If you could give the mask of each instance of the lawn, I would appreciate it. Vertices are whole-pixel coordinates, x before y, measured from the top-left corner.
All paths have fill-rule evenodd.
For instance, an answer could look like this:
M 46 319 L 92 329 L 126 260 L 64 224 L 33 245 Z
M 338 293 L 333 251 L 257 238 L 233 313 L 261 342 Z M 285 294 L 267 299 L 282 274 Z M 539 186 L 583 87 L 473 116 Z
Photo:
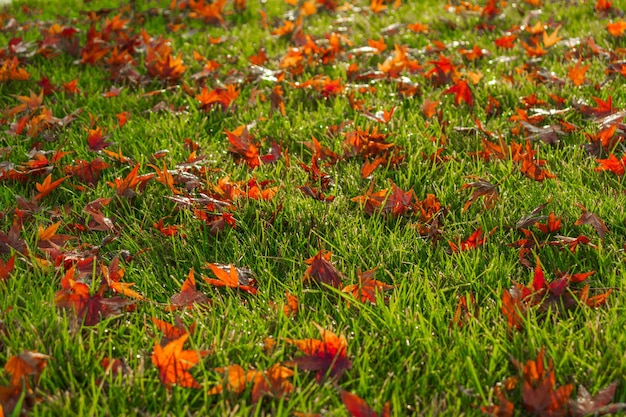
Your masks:
M 489 1 L 465 2 L 358 0 L 266 1 L 227 0 L 39 1 L 18 1 L 0 8 L 0 361 L 0 415 L 180 415 L 335 416 L 411 415 L 574 416 L 618 414 L 626 410 L 625 220 L 626 117 L 626 26 L 622 1 Z

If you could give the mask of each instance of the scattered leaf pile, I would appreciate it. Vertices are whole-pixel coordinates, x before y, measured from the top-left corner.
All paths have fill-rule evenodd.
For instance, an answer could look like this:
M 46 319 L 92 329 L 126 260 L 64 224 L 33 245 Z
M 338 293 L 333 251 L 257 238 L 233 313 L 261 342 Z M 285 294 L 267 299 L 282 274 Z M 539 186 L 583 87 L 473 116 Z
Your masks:
M 99 358 L 98 388 L 145 373 L 170 392 L 177 389 L 202 390 L 210 397 L 260 404 L 271 414 L 310 382 L 333 386 L 336 401 L 353 417 L 400 414 L 385 397 L 376 410 L 351 390 L 362 390 L 355 364 L 364 354 L 357 341 L 329 329 L 350 324 L 320 326 L 305 316 L 319 330 L 319 338 L 240 340 L 241 346 L 264 343 L 268 362 L 238 364 L 237 357 L 219 358 L 218 348 L 195 333 L 203 324 L 195 319 L 228 321 L 229 308 L 267 309 L 298 334 L 297 319 L 315 309 L 312 297 L 327 298 L 342 308 L 367 311 L 385 308 L 405 284 L 395 274 L 371 262 L 364 271 L 330 259 L 339 252 L 314 230 L 318 220 L 311 219 L 311 234 L 301 237 L 308 253 L 293 263 L 305 292 L 278 291 L 264 270 L 255 270 L 219 252 L 221 239 L 259 229 L 284 231 L 294 202 L 326 207 L 338 206 L 365 221 L 410 230 L 412 239 L 455 262 L 500 251 L 519 260 L 517 276 L 502 277 L 500 289 L 490 288 L 492 298 L 469 291 L 454 294 L 458 300 L 440 332 L 462 332 L 489 316 L 506 327 L 507 338 L 523 337 L 530 323 L 559 320 L 608 305 L 617 289 L 604 287 L 606 271 L 583 262 L 618 246 L 624 224 L 608 223 L 582 198 L 572 209 L 550 200 L 511 223 L 487 220 L 525 199 L 511 192 L 519 186 L 558 188 L 573 175 L 585 176 L 611 196 L 621 195 L 626 163 L 626 101 L 620 92 L 626 79 L 626 21 L 617 1 L 571 2 L 586 18 L 600 23 L 602 31 L 593 35 L 569 32 L 567 22 L 541 12 L 549 1 L 456 1 L 437 6 L 435 17 L 404 15 L 402 1 L 285 0 L 280 9 L 241 0 L 173 0 L 143 9 L 133 1 L 117 9 L 101 8 L 54 20 L 38 19 L 42 11 L 24 5 L 0 10 L 0 83 L 0 183 L 4 189 L 0 225 L 0 291 L 7 292 L 22 274 L 39 278 L 38 285 L 52 288 L 54 296 L 41 304 L 58 312 L 65 331 L 78 337 L 94 329 L 118 329 L 125 317 L 145 315 L 143 354 L 152 360 L 135 368 L 111 352 Z M 545 361 L 543 348 L 533 362 L 513 361 L 519 374 L 490 390 L 494 405 L 485 405 L 488 398 L 472 399 L 474 407 L 491 416 L 512 416 L 518 410 L 534 416 L 581 416 L 617 413 L 626 405 L 612 402 L 620 380 L 591 395 L 582 385 L 576 395 L 573 384 L 557 385 L 554 361 Z M 5 364 L 0 391 L 0 415 L 18 415 L 62 395 L 41 382 L 47 370 L 64 369 L 52 347 L 46 352 L 1 353 Z M 201 119 L 196 137 L 163 137 L 170 133 L 137 131 L 137 125 L 166 116 L 182 120 Z M 147 284 L 139 273 L 162 242 L 171 244 L 171 273 Z M 261 32 L 268 41 L 232 53 L 230 33 L 243 26 Z M 285 127 L 317 110 L 329 114 L 328 125 L 299 136 Z M 178 260 L 176 251 L 195 244 L 190 235 L 213 243 L 211 251 Z M 435 178 L 462 165 L 464 182 L 442 185 Z M 558 161 L 562 156 L 576 155 L 584 161 L 578 173 L 567 172 Z M 119 242 L 127 237 L 155 242 L 147 247 L 123 247 Z M 12 306 L 0 314 L 0 345 L 14 336 L 2 323 Z M 394 15 L 399 21 L 381 28 L 377 22 Z M 52 71 L 78 66 L 81 75 L 63 71 Z M 285 255 L 266 252 L 268 263 Z M 153 29 L 155 20 L 166 26 L 165 32 Z M 317 21 L 331 22 L 321 34 Z M 535 92 L 517 97 L 530 84 Z M 494 304 L 498 314 L 482 313 Z M 168 149 L 154 150 L 157 143 L 167 143 Z M 365 36 L 355 22 L 368 26 Z

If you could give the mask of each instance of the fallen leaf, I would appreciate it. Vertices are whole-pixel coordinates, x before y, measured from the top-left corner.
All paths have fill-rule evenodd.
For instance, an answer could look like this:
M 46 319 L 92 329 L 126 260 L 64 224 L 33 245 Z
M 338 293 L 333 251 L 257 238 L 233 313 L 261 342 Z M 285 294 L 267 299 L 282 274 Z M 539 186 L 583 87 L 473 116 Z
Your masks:
M 314 339 L 305 339 L 297 340 L 286 338 L 287 343 L 292 344 L 299 348 L 305 354 L 294 359 L 288 363 L 296 365 L 301 369 L 312 371 L 316 371 L 316 382 L 321 383 L 326 377 L 340 379 L 344 372 L 352 366 L 351 360 L 347 358 L 347 342 L 344 335 L 338 336 L 334 333 L 321 327 L 316 322 L 311 323 L 317 328 L 320 333 L 322 340 Z
M 200 361 L 200 359 L 211 352 L 207 351 L 183 350 L 183 346 L 189 337 L 189 334 L 184 334 L 178 338 L 172 341 L 163 347 L 157 342 L 155 342 L 154 349 L 152 356 L 152 362 L 158 369 L 161 382 L 168 388 L 175 384 L 182 387 L 193 388 L 203 388 L 193 377 L 188 371 Z

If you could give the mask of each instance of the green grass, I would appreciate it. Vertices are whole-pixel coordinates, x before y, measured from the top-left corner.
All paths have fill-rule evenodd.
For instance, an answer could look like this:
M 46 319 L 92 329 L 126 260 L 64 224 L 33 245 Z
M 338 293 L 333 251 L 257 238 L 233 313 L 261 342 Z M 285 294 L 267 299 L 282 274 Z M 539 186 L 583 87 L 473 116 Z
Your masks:
M 293 44 L 291 38 L 270 35 L 295 8 L 282 1 L 252 2 L 240 13 L 228 2 L 223 25 L 211 25 L 189 16 L 188 10 L 169 10 L 169 1 L 135 1 L 121 10 L 117 2 L 99 0 L 90 2 L 20 2 L 0 10 L 0 46 L 17 37 L 33 43 L 16 56 L 30 79 L 0 81 L 0 259 L 5 262 L 15 255 L 15 267 L 0 284 L 0 365 L 27 350 L 48 355 L 45 368 L 32 384 L 21 410 L 34 415 L 288 415 L 307 413 L 348 416 L 337 387 L 361 396 L 378 413 L 388 401 L 393 415 L 481 415 L 480 407 L 497 402 L 494 386 L 511 375 L 521 375 L 510 359 L 534 360 L 542 347 L 554 363 L 557 385 L 584 385 L 593 394 L 616 379 L 620 382 L 613 402 L 626 402 L 626 356 L 624 276 L 625 198 L 622 176 L 596 170 L 600 163 L 582 148 L 599 129 L 599 123 L 573 107 L 575 99 L 611 98 L 617 111 L 626 107 L 622 74 L 608 79 L 605 70 L 622 59 L 626 37 L 611 37 L 605 26 L 620 17 L 598 15 L 592 2 L 544 2 L 540 19 L 564 23 L 558 34 L 566 40 L 592 35 L 596 43 L 616 56 L 592 55 L 587 46 L 553 45 L 535 64 L 563 80 L 564 84 L 530 81 L 521 66 L 530 61 L 518 40 L 512 50 L 497 49 L 493 41 L 531 15 L 533 7 L 524 2 L 504 7 L 491 32 L 475 31 L 481 15 L 447 13 L 440 2 L 409 2 L 373 15 L 366 1 L 355 1 L 354 8 L 304 17 L 303 30 L 323 48 L 333 26 L 346 38 L 332 63 L 309 62 L 298 75 L 286 70 L 280 83 L 256 78 L 247 59 L 263 47 L 270 59 L 263 65 L 275 72 Z M 137 47 L 134 67 L 144 82 L 126 84 L 118 97 L 101 97 L 114 86 L 105 64 L 88 65 L 62 51 L 52 59 L 36 52 L 41 30 L 55 22 L 80 29 L 76 37 L 83 48 L 90 27 L 85 11 L 109 8 L 95 25 L 97 32 L 119 12 L 130 22 L 124 32 L 131 36 L 140 34 L 139 18 L 150 37 L 170 39 L 173 58 L 180 53 L 187 68 L 182 77 L 172 83 L 148 77 L 142 45 Z M 314 322 L 347 338 L 347 351 L 353 365 L 341 378 L 317 384 L 313 372 L 295 368 L 293 392 L 281 399 L 266 397 L 254 405 L 250 383 L 242 393 L 207 394 L 222 379 L 215 369 L 239 363 L 244 369 L 264 370 L 300 355 L 287 339 L 319 338 Z M 175 206 L 172 189 L 152 178 L 132 198 L 120 197 L 108 183 L 125 177 L 138 162 L 140 175 L 186 163 L 191 153 L 184 140 L 197 142 L 204 169 L 178 168 L 196 175 L 199 186 L 189 190 L 175 184 L 176 192 L 193 197 L 215 195 L 214 185 L 228 175 L 231 182 L 268 181 L 277 194 L 270 200 L 235 199 L 231 212 L 237 224 L 215 234 L 189 210 Z M 566 113 L 547 116 L 538 127 L 566 121 L 577 126 L 554 146 L 537 141 L 530 144 L 555 179 L 535 181 L 521 174 L 519 161 L 476 158 L 485 134 L 472 130 L 477 121 L 507 143 L 525 143 L 525 134 L 511 118 L 531 93 L 549 104 L 534 107 L 557 109 L 550 94 L 564 97 Z M 541 313 L 530 307 L 521 330 L 510 329 L 502 312 L 502 294 L 515 283 L 530 286 L 538 258 L 550 283 L 560 270 L 575 273 L 597 271 L 588 280 L 591 296 L 613 289 L 604 306 Z M 95 293 L 101 284 L 100 265 L 108 266 L 115 257 L 122 258 L 123 279 L 147 299 L 90 327 L 76 323 L 76 312 L 56 306 L 63 276 L 76 259 L 95 256 L 95 266 L 80 277 Z M 382 165 L 368 178 L 360 178 L 362 157 L 346 158 L 319 169 L 333 180 L 325 194 L 335 197 L 329 204 L 305 196 L 298 188 L 311 182 L 300 164 L 311 165 L 310 137 L 342 156 L 344 135 L 328 135 L 328 127 L 348 122 L 344 130 L 378 128 L 406 157 L 397 167 Z M 151 359 L 155 342 L 162 338 L 151 317 L 197 325 L 184 349 L 214 351 L 189 370 L 203 388 L 165 387 Z M 370 216 L 353 200 L 374 184 L 374 191 L 391 188 L 390 181 L 421 201 L 433 193 L 441 203 L 439 240 L 419 236 L 417 212 L 397 217 L 376 213 Z M 63 177 L 67 166 L 101 157 L 109 166 L 92 185 L 72 175 L 28 212 L 17 196 L 32 200 L 47 173 L 26 174 L 23 181 L 7 179 L 11 164 L 18 167 L 32 160 L 32 148 L 52 154 L 59 150 L 69 153 L 50 166 L 53 181 Z M 321 250 L 332 251 L 332 264 L 345 275 L 343 285 L 356 284 L 359 272 L 377 268 L 374 278 L 395 287 L 374 303 L 363 303 L 333 287 L 304 284 L 305 262 Z M 539 247 L 526 257 L 532 267 L 521 264 L 518 249 L 509 245 L 525 237 L 514 225 L 540 204 L 550 201 L 541 214 L 561 216 L 563 228 L 549 237 L 530 227 L 542 240 L 587 235 L 594 246 L 580 245 L 576 251 L 553 245 Z M 9 114 L 22 96 L 40 92 L 39 79 L 46 76 L 58 90 L 44 97 L 42 104 L 58 119 L 82 108 L 75 121 L 47 135 L 10 134 L 11 125 L 28 112 Z M 352 81 L 347 78 L 349 63 L 357 63 L 360 71 L 375 70 L 393 54 L 394 44 L 403 45 L 424 71 L 400 73 L 419 86 L 415 97 L 402 97 L 395 79 Z M 453 83 L 436 86 L 424 75 L 441 54 L 426 51 L 439 40 L 449 47 L 440 53 L 452 61 L 462 78 L 467 71 L 480 71 L 484 77 L 471 88 L 475 105 L 454 104 L 454 95 L 443 94 Z M 253 169 L 234 160 L 224 130 L 231 131 L 246 124 L 265 154 L 273 140 L 289 151 L 276 161 Z M 258 295 L 210 286 L 199 277 L 206 262 L 249 267 L 258 279 Z M 169 298 L 180 291 L 191 267 L 195 269 L 197 287 L 211 299 L 211 307 L 168 311 Z M 227 83 L 236 85 L 240 95 L 229 108 L 203 111 L 195 95 Z M 499 199 L 488 209 L 480 198 L 464 212 L 463 208 L 473 191 L 462 186 L 475 180 L 474 175 L 498 184 Z M 389 124 L 373 122 L 351 107 L 348 97 L 355 84 L 370 84 L 376 91 L 353 92 L 372 113 L 396 107 Z M 59 222 L 58 233 L 71 236 L 53 257 L 38 246 L 38 229 Z M 87 146 L 88 130 L 100 125 L 113 143 L 108 149 L 133 159 L 125 164 Z M 97 198 L 112 198 L 102 211 L 115 225 L 109 230 L 82 230 L 93 218 L 83 208 Z M 341 80 L 346 90 L 326 99 L 320 91 L 293 87 L 319 75 Z M 453 322 L 458 299 L 473 294 L 479 313 L 461 327 Z M 458 244 L 479 227 L 489 234 L 483 246 L 452 254 L 448 240 Z M 580 50 L 589 67 L 586 84 L 577 87 L 566 77 Z M 603 240 L 590 225 L 574 225 L 582 213 L 581 204 L 604 221 L 609 231 Z M 222 66 L 198 82 L 192 76 L 204 66 L 192 58 L 194 50 Z M 349 51 L 382 37 L 388 49 L 380 54 L 353 56 Z M 29 251 L 5 241 L 18 213 L 26 212 L 19 233 Z M 275 85 L 283 87 L 286 116 L 271 110 L 270 96 Z M 470 49 L 476 44 L 491 54 L 472 63 L 460 57 L 459 46 Z M 282 312 L 286 290 L 300 299 L 299 311 L 290 318 Z M 441 119 L 425 117 L 421 107 L 425 99 L 440 100 Z M 125 371 L 115 377 L 100 364 L 104 358 L 123 360 Z M 524 415 L 521 385 L 506 395 L 515 405 L 517 415 Z M 490 118 L 485 111 L 489 95 L 501 102 L 501 112 Z M 152 224 L 179 225 L 179 235 L 163 236 Z M 613 154 L 622 157 L 624 129 L 618 126 Z M 430 25 L 428 33 L 415 34 L 405 26 L 418 22 Z M 63 91 L 63 84 L 77 79 L 80 92 L 74 96 Z M 442 145 L 444 161 L 436 164 L 421 156 L 433 154 Z M 127 124 L 119 128 L 116 113 L 130 112 Z M 11 373 L 0 371 L 0 386 L 10 386 Z M 267 30 L 260 25 L 260 6 L 269 17 Z M 228 38 L 223 44 L 209 44 L 207 36 Z M 277 342 L 274 350 L 263 349 L 266 337 Z M 177 111 L 154 111 L 161 101 Z M 12 17 L 23 30 L 6 30 Z M 14 408 L 0 396 L 6 415 Z M 496 61 L 499 56 L 513 57 L 511 64 Z M 398 33 L 382 32 L 397 22 Z M 163 149 L 169 152 L 160 160 L 152 156 Z M 168 24 L 186 25 L 174 33 Z M 12 53 L 3 47 L 0 62 Z M 502 79 L 512 75 L 514 85 Z

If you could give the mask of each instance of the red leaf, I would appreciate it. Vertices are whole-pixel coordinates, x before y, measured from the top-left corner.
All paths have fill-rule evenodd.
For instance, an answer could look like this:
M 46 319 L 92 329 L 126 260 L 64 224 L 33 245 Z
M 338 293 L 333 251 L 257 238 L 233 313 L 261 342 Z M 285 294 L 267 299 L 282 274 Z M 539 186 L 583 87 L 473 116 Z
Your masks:
M 442 94 L 455 94 L 454 100 L 456 105 L 459 105 L 463 102 L 472 107 L 474 103 L 473 94 L 468 84 L 465 80 L 459 79 L 454 85 L 443 92 Z
M 312 282 L 326 284 L 337 288 L 341 288 L 342 282 L 343 274 L 336 269 L 330 261 L 332 254 L 330 251 L 320 251 L 315 255 L 304 262 L 309 266 L 305 273 L 303 280 L 306 283 Z
M 390 404 L 388 401 L 379 415 L 361 398 L 357 395 L 344 390 L 340 389 L 340 396 L 344 405 L 352 417 L 387 417 L 391 415 L 390 410 Z
M 0 259 L 0 282 L 8 279 L 11 272 L 13 271 L 14 267 L 15 255 L 13 255 L 5 262 L 4 260 Z
M 192 309 L 195 304 L 210 304 L 211 302 L 207 296 L 196 288 L 194 273 L 194 269 L 191 267 L 187 279 L 182 283 L 181 291 L 170 298 L 170 302 L 172 305 L 170 309 L 176 309 L 183 308 Z
M 313 321 L 313 325 L 317 328 L 320 333 L 322 340 L 314 339 L 301 339 L 303 340 L 286 339 L 287 343 L 295 345 L 305 354 L 296 358 L 290 362 L 305 370 L 316 371 L 316 382 L 321 383 L 326 376 L 333 378 L 339 379 L 347 369 L 351 368 L 352 364 L 351 360 L 347 358 L 347 342 L 344 335 L 338 336 L 334 333 L 323 328 Z

